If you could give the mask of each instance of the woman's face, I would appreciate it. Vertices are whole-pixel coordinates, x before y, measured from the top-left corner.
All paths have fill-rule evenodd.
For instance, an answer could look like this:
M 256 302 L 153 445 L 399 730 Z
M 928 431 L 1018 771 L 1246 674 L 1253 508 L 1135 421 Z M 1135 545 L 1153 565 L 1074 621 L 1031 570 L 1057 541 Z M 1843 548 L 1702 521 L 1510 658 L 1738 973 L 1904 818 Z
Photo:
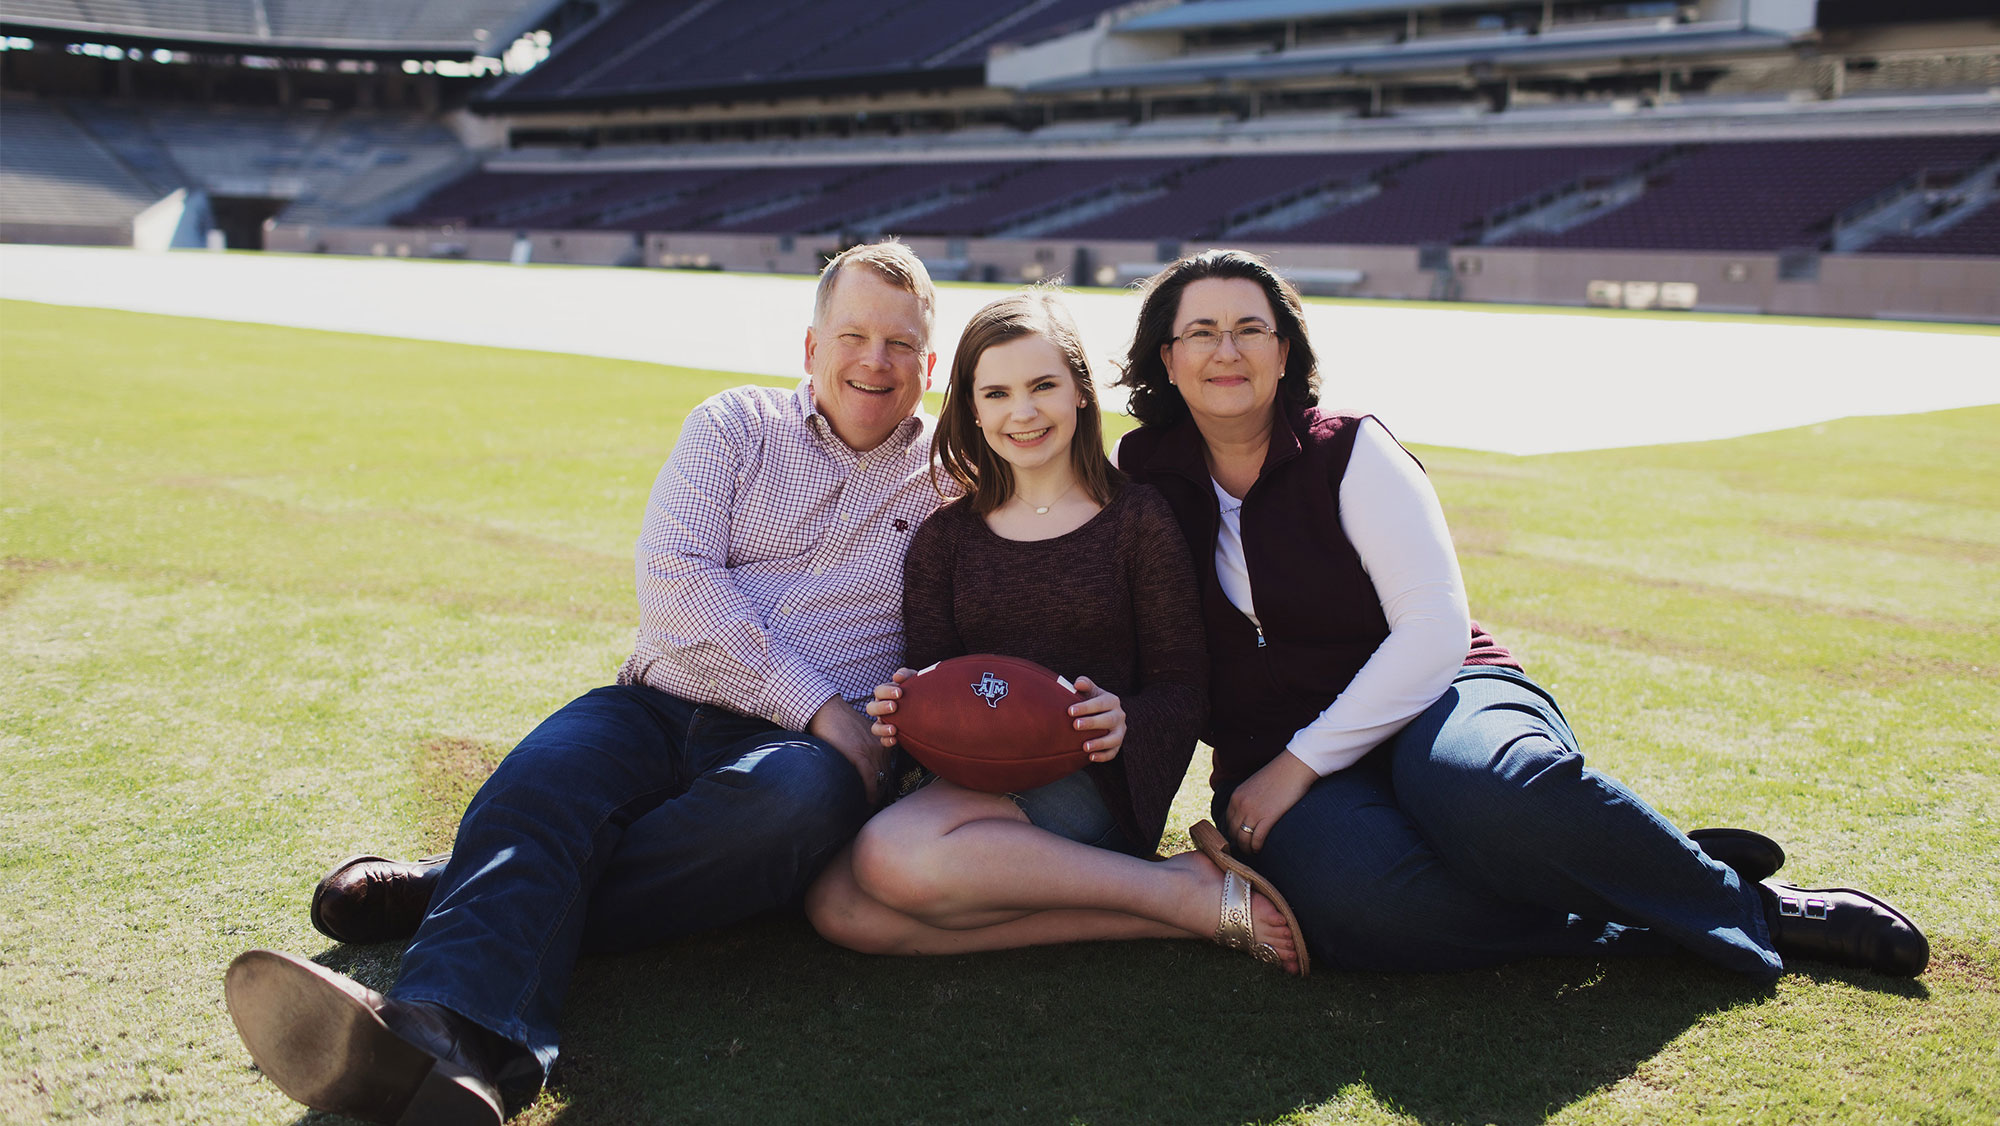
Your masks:
M 1173 328 L 1177 338 L 1161 348 L 1161 356 L 1167 372 L 1186 402 L 1198 425 L 1206 428 L 1215 422 L 1258 417 L 1272 411 L 1289 352 L 1289 343 L 1276 337 L 1277 319 L 1263 287 L 1246 278 L 1206 278 L 1189 283 L 1182 292 Z
M 1058 461 L 1067 464 L 1080 406 L 1079 390 L 1060 349 L 1042 336 L 1028 335 L 989 348 L 980 355 L 973 371 L 971 393 L 976 422 L 989 446 L 1018 471 L 1031 472 Z

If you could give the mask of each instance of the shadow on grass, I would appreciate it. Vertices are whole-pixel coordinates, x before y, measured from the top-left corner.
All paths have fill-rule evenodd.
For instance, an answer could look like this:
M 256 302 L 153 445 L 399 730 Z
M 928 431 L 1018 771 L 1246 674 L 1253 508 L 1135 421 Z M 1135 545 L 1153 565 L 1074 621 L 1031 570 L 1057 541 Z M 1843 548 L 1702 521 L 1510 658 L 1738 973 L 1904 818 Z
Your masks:
M 570 1000 L 555 1095 L 527 1111 L 527 1123 L 764 1122 L 889 1123 L 1229 1123 L 1267 1121 L 1330 1102 L 1397 1110 L 1425 1123 L 1528 1123 L 1623 1078 L 1703 1016 L 1769 997 L 1769 988 L 1687 960 L 1595 963 L 1549 960 L 1466 974 L 1388 976 L 1326 972 L 1301 982 L 1206 944 L 1157 942 L 1083 946 L 934 959 L 870 958 L 831 948 L 796 919 L 773 919 L 623 957 L 586 960 Z M 395 953 L 331 950 L 321 960 L 380 988 L 394 978 Z

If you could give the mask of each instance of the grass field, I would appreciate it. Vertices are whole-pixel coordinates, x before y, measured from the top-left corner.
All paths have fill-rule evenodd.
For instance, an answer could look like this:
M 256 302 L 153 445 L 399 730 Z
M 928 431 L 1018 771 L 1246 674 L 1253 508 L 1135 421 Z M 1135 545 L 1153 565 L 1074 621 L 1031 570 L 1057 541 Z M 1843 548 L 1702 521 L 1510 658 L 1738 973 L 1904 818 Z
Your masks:
M 1801 963 L 1772 987 L 1752 985 L 1693 962 L 1535 962 L 1463 975 L 1280 977 L 1241 957 L 1193 942 L 1112 945 L 933 960 L 869 959 L 827 947 L 797 920 L 771 920 L 583 968 L 570 1009 L 561 1082 L 519 1121 L 534 1123 L 714 1122 L 1055 1123 L 1993 1122 L 2000 1113 L 2000 909 L 1994 886 L 2000 847 L 2000 406 L 1844 422 L 1730 441 L 1530 458 L 1424 448 L 1462 550 L 1476 614 L 1558 692 L 1590 756 L 1683 824 L 1747 824 L 1785 842 L 1794 878 L 1867 886 L 1906 906 L 1933 938 L 1932 970 L 1915 983 Z M 293 1122 L 298 1110 L 252 1070 L 221 1003 L 222 968 L 253 945 L 311 954 L 378 986 L 394 980 L 395 950 L 329 948 L 306 921 L 307 891 L 330 863 L 357 850 L 412 854 L 448 844 L 458 809 L 491 764 L 544 714 L 612 675 L 632 636 L 631 546 L 647 489 L 688 407 L 732 378 L 638 364 L 98 311 L 0 303 L 0 622 L 0 1121 Z M 1174 824 L 1185 826 L 1206 803 L 1192 780 Z

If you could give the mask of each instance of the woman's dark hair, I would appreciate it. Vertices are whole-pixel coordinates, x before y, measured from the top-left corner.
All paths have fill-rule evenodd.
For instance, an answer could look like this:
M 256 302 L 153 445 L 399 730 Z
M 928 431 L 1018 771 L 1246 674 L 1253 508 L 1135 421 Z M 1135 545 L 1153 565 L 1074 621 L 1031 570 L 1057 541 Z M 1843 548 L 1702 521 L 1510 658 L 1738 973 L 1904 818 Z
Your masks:
M 940 468 L 966 491 L 974 514 L 990 513 L 1014 494 L 1012 467 L 992 449 L 979 429 L 974 406 L 972 381 L 979 359 L 990 348 L 1031 335 L 1048 341 L 1061 354 L 1081 399 L 1070 450 L 1071 466 L 1082 489 L 1100 505 L 1108 505 L 1125 479 L 1105 454 L 1100 408 L 1080 334 L 1068 311 L 1052 289 L 1041 288 L 1011 294 L 987 305 L 970 318 L 957 344 L 934 444 L 933 482 Z
M 1276 319 L 1276 332 L 1290 347 L 1279 389 L 1280 401 L 1296 409 L 1317 405 L 1320 381 L 1315 355 L 1307 337 L 1299 295 L 1291 284 L 1276 274 L 1262 258 L 1245 250 L 1215 249 L 1181 258 L 1141 284 L 1142 306 L 1119 384 L 1131 390 L 1128 412 L 1146 426 L 1165 426 L 1189 418 L 1189 410 L 1179 391 L 1171 384 L 1160 352 L 1175 338 L 1174 324 L 1183 292 L 1193 282 L 1209 279 L 1246 279 L 1264 289 Z

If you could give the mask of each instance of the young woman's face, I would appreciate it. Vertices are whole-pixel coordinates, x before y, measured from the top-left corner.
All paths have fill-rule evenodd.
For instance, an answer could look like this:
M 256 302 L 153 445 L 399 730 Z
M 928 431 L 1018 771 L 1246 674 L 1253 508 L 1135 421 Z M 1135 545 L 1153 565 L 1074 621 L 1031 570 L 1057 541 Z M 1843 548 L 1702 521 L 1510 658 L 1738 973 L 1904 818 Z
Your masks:
M 1067 465 L 1082 397 L 1062 353 L 1048 339 L 1030 334 L 986 349 L 980 356 L 973 371 L 971 393 L 976 422 L 989 447 L 1018 471 L 1033 471 L 1060 461 Z

